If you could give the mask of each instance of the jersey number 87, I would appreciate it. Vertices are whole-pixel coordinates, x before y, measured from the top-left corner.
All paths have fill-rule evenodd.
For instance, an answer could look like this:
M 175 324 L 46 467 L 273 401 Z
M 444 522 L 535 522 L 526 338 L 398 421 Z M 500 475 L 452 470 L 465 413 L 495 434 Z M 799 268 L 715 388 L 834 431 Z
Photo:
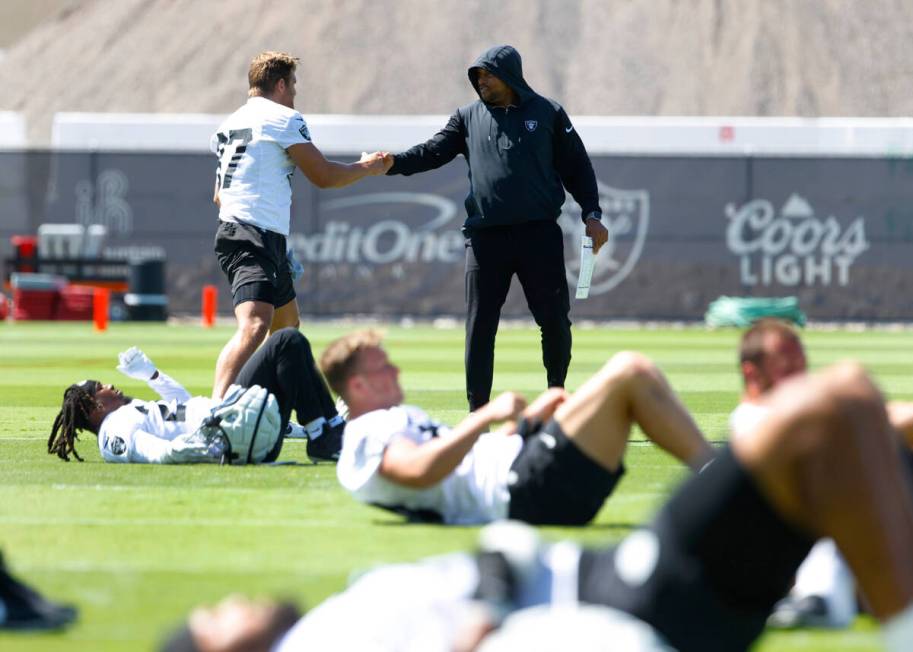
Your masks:
M 221 189 L 230 188 L 232 177 L 246 149 L 247 144 L 252 140 L 252 128 L 230 130 L 227 135 L 222 132 L 217 133 L 218 143 L 217 155 L 220 161 L 220 165 L 217 174 L 217 186 Z

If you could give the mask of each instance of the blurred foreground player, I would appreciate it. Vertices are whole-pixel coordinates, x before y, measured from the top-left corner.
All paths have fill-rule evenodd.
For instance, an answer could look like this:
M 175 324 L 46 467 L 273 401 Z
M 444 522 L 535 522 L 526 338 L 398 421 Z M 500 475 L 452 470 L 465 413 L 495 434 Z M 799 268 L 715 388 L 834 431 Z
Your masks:
M 338 339 L 328 345 L 320 359 L 324 376 L 350 409 L 337 475 L 342 485 L 359 500 L 418 519 L 457 524 L 483 523 L 508 518 L 535 524 L 583 525 L 593 519 L 624 473 L 623 459 L 632 425 L 637 423 L 650 440 L 696 471 L 714 455 L 712 449 L 659 370 L 644 356 L 634 353 L 617 354 L 573 395 L 557 388 L 548 390 L 527 407 L 521 395 L 508 391 L 470 414 L 452 429 L 437 422 L 417 406 L 404 405 L 397 367 L 390 362 L 377 334 L 363 330 Z M 505 422 L 497 431 L 487 432 L 494 423 Z
M 219 426 L 238 450 L 231 427 L 244 439 L 250 459 L 229 459 L 235 462 L 271 462 L 278 459 L 292 409 L 309 433 L 307 454 L 314 461 L 335 461 L 339 453 L 344 422 L 338 415 L 326 385 L 318 371 L 307 339 L 297 330 L 289 328 L 274 333 L 266 343 L 245 365 L 238 377 L 239 384 L 222 402 L 205 397 L 191 397 L 185 388 L 160 370 L 136 347 L 121 354 L 118 370 L 132 378 L 143 380 L 162 397 L 160 401 L 144 401 L 127 396 L 113 386 L 89 379 L 72 385 L 65 390 L 63 405 L 54 422 L 48 442 L 48 451 L 67 461 L 71 453 L 81 461 L 75 449 L 78 430 L 87 430 L 97 435 L 101 456 L 108 462 L 159 463 L 199 463 L 223 461 L 226 449 L 221 437 L 212 437 L 213 429 L 204 424 L 212 415 L 220 418 Z
M 888 652 L 908 652 L 913 646 L 913 503 L 906 489 L 898 450 L 881 395 L 858 365 L 844 362 L 816 375 L 785 381 L 771 398 L 771 410 L 750 438 L 741 438 L 673 495 L 650 526 L 632 533 L 615 547 L 589 551 L 569 542 L 542 546 L 516 524 L 500 524 L 482 535 L 482 551 L 475 555 L 458 554 L 370 571 L 343 592 L 325 601 L 292 627 L 276 618 L 249 619 L 250 627 L 235 628 L 230 639 L 217 610 L 197 612 L 169 650 L 296 652 L 307 650 L 530 650 L 529 628 L 512 626 L 512 619 L 531 615 L 551 625 L 553 647 L 545 646 L 546 637 L 534 639 L 537 650 L 564 650 L 577 632 L 555 637 L 554 630 L 567 625 L 566 612 L 577 603 L 602 606 L 595 631 L 606 647 L 624 639 L 626 652 L 673 650 L 681 652 L 731 652 L 747 649 L 762 631 L 772 606 L 788 589 L 796 569 L 817 537 L 831 536 L 843 552 L 880 622 Z M 358 614 L 359 627 L 351 627 L 353 614 Z M 542 604 L 561 607 L 553 611 L 542 609 Z
M 72 623 L 77 617 L 77 609 L 70 605 L 56 603 L 45 598 L 39 593 L 9 573 L 1 553 L 0 555 L 0 630 L 25 631 L 46 631 L 62 629 Z
M 297 166 L 317 188 L 344 187 L 366 176 L 383 174 L 393 162 L 385 163 L 382 154 L 364 155 L 360 161 L 348 164 L 328 161 L 312 141 L 304 118 L 295 108 L 297 58 L 285 53 L 268 51 L 259 54 L 251 62 L 248 73 L 249 99 L 243 106 L 225 119 L 211 139 L 210 148 L 219 157 L 213 200 L 219 207 L 219 222 L 215 238 L 215 250 L 219 263 L 231 286 L 233 306 L 238 325 L 237 331 L 221 352 L 216 365 L 212 397 L 219 399 L 235 380 L 243 365 L 268 335 L 282 328 L 299 326 L 298 311 L 286 239 L 289 234 L 291 197 L 291 178 Z
M 768 402 L 771 391 L 785 381 L 807 372 L 807 357 L 799 334 L 788 322 L 766 317 L 754 323 L 742 336 L 739 348 L 739 366 L 744 386 L 742 401 L 730 416 L 730 429 L 734 438 L 751 437 L 756 426 L 770 410 Z M 769 624 L 776 627 L 817 627 L 842 628 L 850 626 L 857 613 L 856 585 L 852 574 L 833 540 L 826 538 L 817 542 L 798 570 L 795 582 L 788 596 L 779 602 L 771 616 Z M 909 443 L 913 429 L 913 404 L 893 401 L 887 404 L 889 421 L 899 433 L 898 442 L 902 449 L 901 455 L 909 465 L 910 456 Z

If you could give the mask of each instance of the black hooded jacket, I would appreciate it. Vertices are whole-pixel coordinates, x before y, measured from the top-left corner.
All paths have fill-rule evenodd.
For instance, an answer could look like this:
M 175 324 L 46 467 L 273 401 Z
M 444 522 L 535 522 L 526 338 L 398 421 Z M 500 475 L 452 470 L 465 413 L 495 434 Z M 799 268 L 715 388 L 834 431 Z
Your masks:
M 581 206 L 583 216 L 599 210 L 596 180 L 591 163 L 581 140 L 562 107 L 554 101 L 536 94 L 523 79 L 521 56 L 512 46 L 494 46 L 480 56 L 468 71 L 470 81 L 477 92 L 477 68 L 483 68 L 510 86 L 517 93 L 519 106 L 497 107 L 486 104 L 481 99 L 458 109 L 450 118 L 446 126 L 428 141 L 395 156 L 393 165 L 387 174 L 409 175 L 441 167 L 461 153 L 469 165 L 470 192 L 465 201 L 468 216 L 463 229 L 467 231 L 494 226 L 557 219 L 565 199 L 565 187 Z

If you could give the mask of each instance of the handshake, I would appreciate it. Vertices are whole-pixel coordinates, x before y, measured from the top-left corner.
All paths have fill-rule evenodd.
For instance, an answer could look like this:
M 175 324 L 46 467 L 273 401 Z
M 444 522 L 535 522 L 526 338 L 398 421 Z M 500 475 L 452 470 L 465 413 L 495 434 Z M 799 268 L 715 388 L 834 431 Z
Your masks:
M 393 155 L 388 152 L 382 152 L 378 151 L 370 154 L 363 152 L 358 162 L 364 166 L 372 176 L 385 174 L 393 166 Z

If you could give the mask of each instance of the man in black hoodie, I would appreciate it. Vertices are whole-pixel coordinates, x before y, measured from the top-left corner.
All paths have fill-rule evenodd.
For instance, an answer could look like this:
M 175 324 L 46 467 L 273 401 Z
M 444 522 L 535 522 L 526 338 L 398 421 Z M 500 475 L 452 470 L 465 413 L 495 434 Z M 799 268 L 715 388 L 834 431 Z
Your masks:
M 557 223 L 567 190 L 580 205 L 587 235 L 593 238 L 594 253 L 607 241 L 607 229 L 602 225 L 595 174 L 583 144 L 561 105 L 534 92 L 523 78 L 521 56 L 512 46 L 502 45 L 487 49 L 468 70 L 469 79 L 481 99 L 456 110 L 444 128 L 428 141 L 394 156 L 389 174 L 409 175 L 438 168 L 462 153 L 469 166 L 470 191 L 465 201 L 467 218 L 462 229 L 466 238 L 466 294 L 468 305 L 465 354 L 467 395 L 471 411 L 489 402 L 492 383 L 495 339 L 502 307 L 514 273 L 518 276 L 534 319 L 541 330 L 543 357 L 549 387 L 563 387 L 571 357 L 570 307 L 563 252 L 563 236 Z

